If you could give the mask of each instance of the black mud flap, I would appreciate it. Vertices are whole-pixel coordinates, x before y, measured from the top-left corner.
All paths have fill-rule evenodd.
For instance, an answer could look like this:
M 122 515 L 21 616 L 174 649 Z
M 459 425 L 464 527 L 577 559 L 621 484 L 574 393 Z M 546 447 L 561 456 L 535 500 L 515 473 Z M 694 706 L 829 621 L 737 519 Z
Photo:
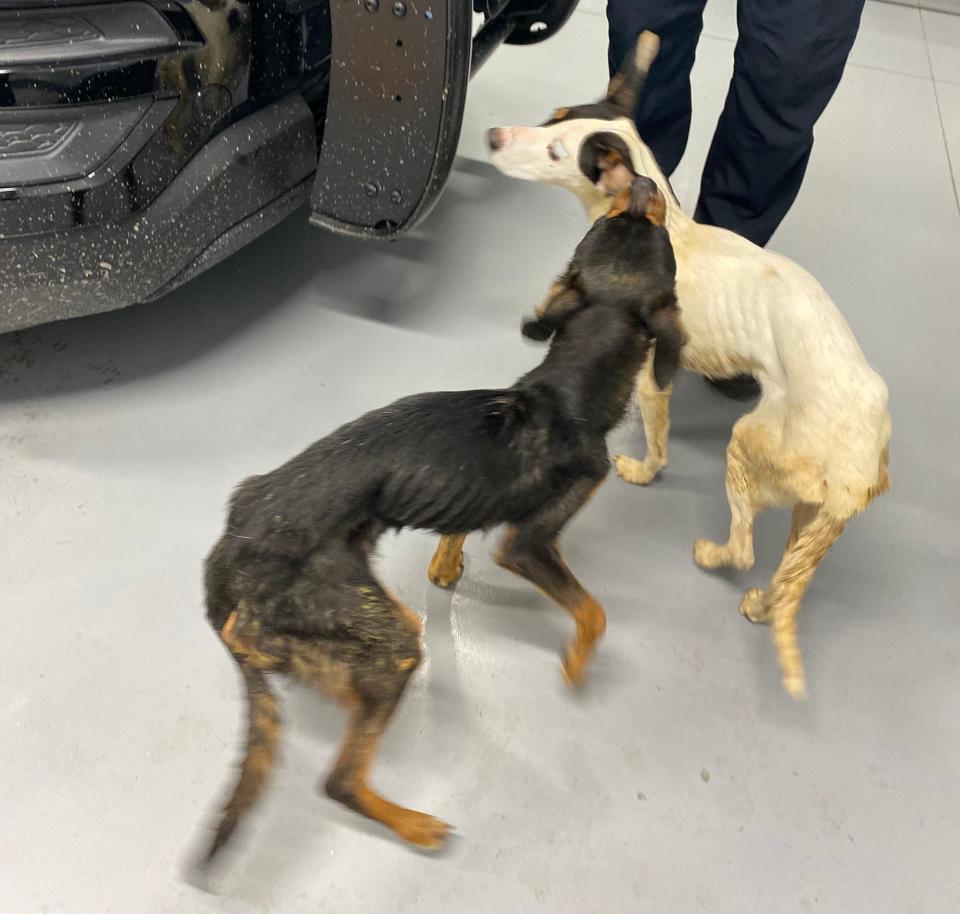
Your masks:
M 429 212 L 446 182 L 455 157 L 471 64 L 471 4 L 466 0 L 331 0 L 332 62 L 328 105 L 317 175 L 312 193 L 312 223 L 343 234 L 369 238 L 388 238 L 406 232 Z

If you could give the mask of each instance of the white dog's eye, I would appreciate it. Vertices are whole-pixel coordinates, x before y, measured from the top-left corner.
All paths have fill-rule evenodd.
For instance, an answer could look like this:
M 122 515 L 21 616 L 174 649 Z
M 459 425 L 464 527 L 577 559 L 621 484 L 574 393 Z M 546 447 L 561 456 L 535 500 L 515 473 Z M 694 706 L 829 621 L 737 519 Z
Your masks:
M 558 140 L 548 145 L 547 150 L 549 158 L 553 161 L 557 161 L 568 156 L 568 152 L 561 141 Z

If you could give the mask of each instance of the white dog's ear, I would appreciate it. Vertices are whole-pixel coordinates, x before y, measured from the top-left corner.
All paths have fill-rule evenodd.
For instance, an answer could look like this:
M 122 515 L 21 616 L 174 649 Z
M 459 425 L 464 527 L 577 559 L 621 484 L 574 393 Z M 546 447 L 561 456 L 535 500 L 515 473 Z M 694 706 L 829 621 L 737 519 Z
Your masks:
M 657 35 L 650 31 L 643 31 L 638 38 L 632 54 L 628 56 L 620 70 L 611 80 L 608 86 L 605 101 L 632 119 L 635 113 L 638 98 L 650 67 L 657 55 L 660 43 Z

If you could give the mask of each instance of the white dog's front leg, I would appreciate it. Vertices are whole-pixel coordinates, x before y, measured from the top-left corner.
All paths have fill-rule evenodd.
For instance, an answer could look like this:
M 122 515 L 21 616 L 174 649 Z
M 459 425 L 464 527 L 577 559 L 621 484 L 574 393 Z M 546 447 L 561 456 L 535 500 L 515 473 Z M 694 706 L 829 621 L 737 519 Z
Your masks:
M 614 459 L 617 472 L 627 482 L 639 485 L 648 485 L 667 464 L 668 435 L 670 426 L 669 407 L 672 384 L 661 390 L 656 384 L 653 374 L 654 351 L 652 346 L 637 377 L 636 392 L 642 419 L 647 449 L 645 458 L 641 461 L 624 455 L 616 455 Z

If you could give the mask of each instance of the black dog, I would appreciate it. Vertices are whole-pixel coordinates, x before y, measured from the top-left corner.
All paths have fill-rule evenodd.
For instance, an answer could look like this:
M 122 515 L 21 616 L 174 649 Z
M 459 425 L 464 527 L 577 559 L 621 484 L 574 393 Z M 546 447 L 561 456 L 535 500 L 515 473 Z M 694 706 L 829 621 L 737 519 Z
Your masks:
M 247 687 L 250 726 L 240 777 L 203 864 L 211 861 L 256 799 L 273 761 L 279 730 L 278 706 L 264 673 L 286 673 L 342 701 L 352 715 L 341 753 L 326 783 L 327 794 L 425 849 L 441 846 L 449 827 L 433 817 L 389 803 L 368 787 L 368 774 L 377 745 L 421 656 L 419 618 L 386 591 L 370 571 L 369 556 L 379 536 L 388 528 L 416 527 L 446 534 L 430 567 L 452 579 L 459 571 L 464 532 L 510 524 L 496 561 L 535 584 L 574 616 L 578 633 L 567 650 L 564 669 L 572 684 L 581 681 L 595 642 L 605 630 L 605 613 L 565 566 L 556 541 L 561 530 L 606 476 L 609 464 L 604 436 L 621 419 L 639 367 L 653 338 L 663 356 L 662 383 L 668 382 L 677 364 L 671 355 L 682 342 L 674 296 L 674 259 L 662 220 L 663 202 L 650 179 L 640 178 L 586 237 L 539 317 L 523 327 L 527 337 L 554 339 L 543 363 L 508 389 L 434 393 L 408 397 L 347 424 L 273 472 L 243 481 L 232 498 L 226 531 L 206 561 L 207 616 L 237 662 Z

